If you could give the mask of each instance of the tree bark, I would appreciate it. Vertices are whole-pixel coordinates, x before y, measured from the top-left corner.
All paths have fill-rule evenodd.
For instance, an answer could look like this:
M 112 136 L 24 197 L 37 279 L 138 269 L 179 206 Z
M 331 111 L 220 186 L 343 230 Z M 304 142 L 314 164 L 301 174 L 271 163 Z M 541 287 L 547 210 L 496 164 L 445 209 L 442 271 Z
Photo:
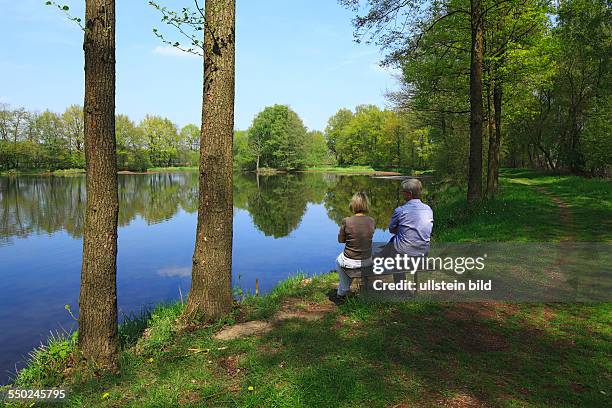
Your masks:
M 483 98 L 482 94 L 483 58 L 483 25 L 481 0 L 471 0 L 471 48 L 470 79 L 470 135 L 467 200 L 470 205 L 482 199 L 482 156 L 483 122 Z
M 87 199 L 85 225 L 83 239 L 83 255 L 79 304 L 78 331 L 78 346 L 84 358 L 98 366 L 116 367 L 119 347 L 117 317 L 116 273 L 118 207 L 118 195 L 115 131 L 115 0 L 86 0 L 86 28 L 84 36 L 85 75 L 84 122 Z
M 488 199 L 493 198 L 496 192 L 498 184 L 499 163 L 500 157 L 501 129 L 501 117 L 502 87 L 500 81 L 494 74 L 494 68 L 492 68 L 490 78 L 490 92 L 489 124 L 489 143 L 487 169 L 487 177 L 486 194 Z
M 231 283 L 233 205 L 232 200 L 232 155 L 234 115 L 235 61 L 235 0 L 206 0 L 205 7 L 204 64 L 204 83 L 200 153 L 201 161 L 200 166 L 198 219 L 192 269 L 192 284 L 184 316 L 189 320 L 211 320 L 228 313 L 232 306 Z
M 487 177 L 486 182 L 485 195 L 490 199 L 490 194 L 489 185 L 492 174 L 491 168 L 492 164 L 492 156 L 494 148 L 495 138 L 495 127 L 494 114 L 493 85 L 494 79 L 492 63 L 490 61 L 488 67 L 488 78 L 486 82 L 486 90 L 487 112 L 486 117 L 488 132 L 488 154 L 486 166 Z
M 497 192 L 499 177 L 500 159 L 501 141 L 501 124 L 502 102 L 502 84 L 500 80 L 497 80 L 494 85 L 493 93 L 494 109 L 495 135 L 495 144 L 493 152 L 491 167 L 492 177 L 490 185 L 488 187 L 493 196 Z

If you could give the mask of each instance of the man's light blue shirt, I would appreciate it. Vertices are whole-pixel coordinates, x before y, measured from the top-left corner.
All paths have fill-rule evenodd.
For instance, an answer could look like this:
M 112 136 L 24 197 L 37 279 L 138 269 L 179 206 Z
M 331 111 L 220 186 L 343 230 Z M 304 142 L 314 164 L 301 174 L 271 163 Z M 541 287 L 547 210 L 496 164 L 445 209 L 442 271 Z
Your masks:
M 389 230 L 397 230 L 393 239 L 395 250 L 399 253 L 414 256 L 419 256 L 427 253 L 429 249 L 431 232 L 433 227 L 433 210 L 419 199 L 411 199 L 403 205 L 395 209 L 389 225 Z

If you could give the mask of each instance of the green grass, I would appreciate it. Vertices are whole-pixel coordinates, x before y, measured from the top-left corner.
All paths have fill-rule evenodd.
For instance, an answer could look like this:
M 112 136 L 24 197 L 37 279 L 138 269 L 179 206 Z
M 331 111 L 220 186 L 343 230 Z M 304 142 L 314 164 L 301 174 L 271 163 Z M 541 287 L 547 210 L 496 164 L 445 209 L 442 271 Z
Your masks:
M 517 304 L 368 303 L 356 298 L 329 312 L 322 320 L 308 321 L 294 319 L 285 321 L 266 334 L 228 341 L 214 340 L 211 335 L 224 324 L 269 316 L 283 304 L 319 305 L 335 280 L 335 275 L 316 276 L 309 285 L 301 285 L 301 276 L 283 282 L 269 296 L 247 299 L 223 322 L 195 330 L 184 330 L 175 324 L 183 306 L 176 304 L 160 308 L 148 319 L 146 335 L 122 352 L 120 375 L 104 374 L 91 378 L 78 374 L 65 380 L 71 392 L 67 406 L 81 407 L 114 406 L 152 407 L 170 406 L 311 407 L 347 406 L 384 407 L 405 403 L 409 406 L 454 406 L 463 401 L 498 407 L 578 406 L 583 407 L 604 406 L 610 391 L 612 332 L 610 323 L 611 305 Z M 47 383 L 17 381 L 20 386 L 51 386 Z
M 171 167 L 152 167 L 147 169 L 147 172 L 178 172 L 193 171 L 197 171 L 199 167 L 195 166 L 173 166 Z
M 358 297 L 337 308 L 332 306 L 321 320 L 292 319 L 281 322 L 266 334 L 227 341 L 215 340 L 211 335 L 223 326 L 249 320 L 270 318 L 280 308 L 313 309 L 327 306 L 326 294 L 337 280 L 335 273 L 317 276 L 307 285 L 300 275 L 282 282 L 267 296 L 245 298 L 224 320 L 197 329 L 181 327 L 176 321 L 182 310 L 182 304 L 166 305 L 131 319 L 122 325 L 121 373 L 92 376 L 86 371 L 64 371 L 74 347 L 74 338 L 52 340 L 47 348 L 35 353 L 29 367 L 20 373 L 16 383 L 23 387 L 46 387 L 63 383 L 71 390 L 68 406 L 122 406 L 145 407 L 180 406 L 299 407 L 483 406 L 502 407 L 605 407 L 612 391 L 612 304 L 414 303 L 370 303 Z M 443 241 L 558 241 L 571 236 L 578 240 L 610 242 L 610 181 L 545 175 L 526 171 L 504 170 L 499 196 L 476 211 L 467 209 L 463 200 L 465 192 L 452 187 L 433 195 L 436 213 L 436 239 Z M 538 188 L 543 188 L 566 201 L 573 222 L 559 222 L 560 208 Z
M 377 170 L 369 166 L 314 166 L 312 167 L 307 167 L 304 171 L 323 172 L 343 173 L 350 174 L 370 174 L 380 172 L 385 170 Z
M 484 202 L 476 211 L 468 209 L 465 202 L 465 191 L 453 186 L 433 196 L 432 200 L 436 215 L 434 239 L 440 242 L 476 242 L 480 241 L 495 242 L 509 241 L 524 242 L 557 242 L 570 237 L 574 240 L 592 242 L 612 242 L 612 181 L 594 178 L 590 179 L 573 176 L 554 176 L 528 170 L 504 169 L 501 173 L 500 191 L 496 199 Z M 567 204 L 573 226 L 564 225 L 560 219 L 558 206 L 552 199 L 537 189 L 543 189 L 555 195 Z
M 48 169 L 25 169 L 15 170 L 1 171 L 0 174 L 2 176 L 33 175 L 49 175 L 62 176 L 67 175 L 80 174 L 85 173 L 85 169 L 76 168 L 74 169 L 64 169 L 52 171 Z

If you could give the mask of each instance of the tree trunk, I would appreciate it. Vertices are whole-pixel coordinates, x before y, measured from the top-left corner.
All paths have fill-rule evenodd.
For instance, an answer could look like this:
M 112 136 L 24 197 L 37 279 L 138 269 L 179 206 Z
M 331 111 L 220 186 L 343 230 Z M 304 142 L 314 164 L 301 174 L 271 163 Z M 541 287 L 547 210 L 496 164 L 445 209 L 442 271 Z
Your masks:
M 495 132 L 495 147 L 494 145 L 491 167 L 492 177 L 490 185 L 488 185 L 488 189 L 493 195 L 496 193 L 498 186 L 500 162 L 501 138 L 501 123 L 502 101 L 502 85 L 499 79 L 495 82 L 493 92 L 494 110 Z
M 470 77 L 470 137 L 469 156 L 467 200 L 470 205 L 482 199 L 482 150 L 483 128 L 483 98 L 482 94 L 483 58 L 483 20 L 481 14 L 481 0 L 471 0 L 471 54 Z
M 492 195 L 489 189 L 489 185 L 492 175 L 491 169 L 492 161 L 492 156 L 494 148 L 495 139 L 495 123 L 494 119 L 493 82 L 494 81 L 493 74 L 492 63 L 488 63 L 488 79 L 486 82 L 486 90 L 487 112 L 486 117 L 488 133 L 487 132 L 489 145 L 487 153 L 488 153 L 486 168 L 487 175 L 486 182 L 485 195 L 490 199 Z
M 397 165 L 398 169 L 401 168 L 401 148 L 399 131 L 397 129 L 396 132 L 396 139 L 397 159 Z
M 116 275 L 118 196 L 115 132 L 115 0 L 86 0 L 86 29 L 84 37 L 85 71 L 84 124 L 85 139 L 87 199 L 85 225 L 83 239 L 83 255 L 79 303 L 78 332 L 78 345 L 83 357 L 98 366 L 116 367 L 118 354 Z
M 235 0 L 205 0 L 206 27 L 204 38 L 204 84 L 200 152 L 199 201 L 197 230 L 192 269 L 192 284 L 184 316 L 189 320 L 212 320 L 229 312 L 232 304 L 231 284 L 233 207 L 232 198 L 232 157 L 234 113 L 235 61 Z
M 500 129 L 501 125 L 501 87 L 500 80 L 493 73 L 494 69 L 492 67 L 491 71 L 489 89 L 489 99 L 490 103 L 488 120 L 489 126 L 489 142 L 487 168 L 487 180 L 486 193 L 488 199 L 493 198 L 496 192 L 498 181 L 501 133 Z

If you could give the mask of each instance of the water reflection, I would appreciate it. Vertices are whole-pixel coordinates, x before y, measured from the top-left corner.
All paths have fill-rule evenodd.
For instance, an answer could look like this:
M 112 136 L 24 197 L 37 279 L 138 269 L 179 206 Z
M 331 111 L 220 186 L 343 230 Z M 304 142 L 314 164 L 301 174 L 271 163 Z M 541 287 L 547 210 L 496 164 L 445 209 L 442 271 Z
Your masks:
M 257 229 L 267 236 L 278 238 L 286 237 L 299 226 L 309 204 L 323 204 L 330 219 L 339 224 L 342 218 L 350 215 L 347 204 L 354 191 L 367 191 L 372 201 L 372 216 L 380 227 L 384 227 L 394 208 L 400 201 L 398 183 L 393 181 L 382 182 L 366 176 L 347 176 L 313 173 L 258 176 L 251 174 L 235 174 L 234 179 L 234 208 L 247 211 Z M 82 237 L 86 196 L 84 176 L 66 177 L 0 177 L 0 243 L 10 244 L 12 237 L 26 238 L 31 234 L 52 233 L 62 230 L 77 238 Z M 160 173 L 144 175 L 119 175 L 119 197 L 120 201 L 119 226 L 126 226 L 139 216 L 150 225 L 172 219 L 181 209 L 190 214 L 197 211 L 197 173 Z
M 77 313 L 85 202 L 85 176 L 67 177 L 0 177 L 0 275 L 3 283 L 0 288 L 0 383 L 5 382 L 15 366 L 23 366 L 23 356 L 47 337 L 50 331 L 59 329 L 74 330 L 76 324 L 65 311 L 64 304 L 70 304 Z M 334 267 L 334 260 L 343 245 L 336 242 L 338 225 L 343 217 L 348 215 L 348 203 L 354 191 L 365 190 L 372 199 L 372 215 L 383 229 L 398 201 L 398 182 L 362 176 L 344 176 L 315 173 L 258 176 L 251 174 L 236 174 L 234 181 L 234 200 L 233 285 L 252 292 L 257 279 L 262 293 L 269 291 L 278 281 L 298 272 L 311 274 L 326 272 Z M 177 299 L 189 290 L 197 211 L 197 173 L 162 173 L 143 175 L 119 175 L 120 212 L 119 217 L 117 275 L 119 310 L 124 313 L 137 312 L 144 306 Z M 378 229 L 374 238 L 379 241 L 388 239 L 389 233 Z

